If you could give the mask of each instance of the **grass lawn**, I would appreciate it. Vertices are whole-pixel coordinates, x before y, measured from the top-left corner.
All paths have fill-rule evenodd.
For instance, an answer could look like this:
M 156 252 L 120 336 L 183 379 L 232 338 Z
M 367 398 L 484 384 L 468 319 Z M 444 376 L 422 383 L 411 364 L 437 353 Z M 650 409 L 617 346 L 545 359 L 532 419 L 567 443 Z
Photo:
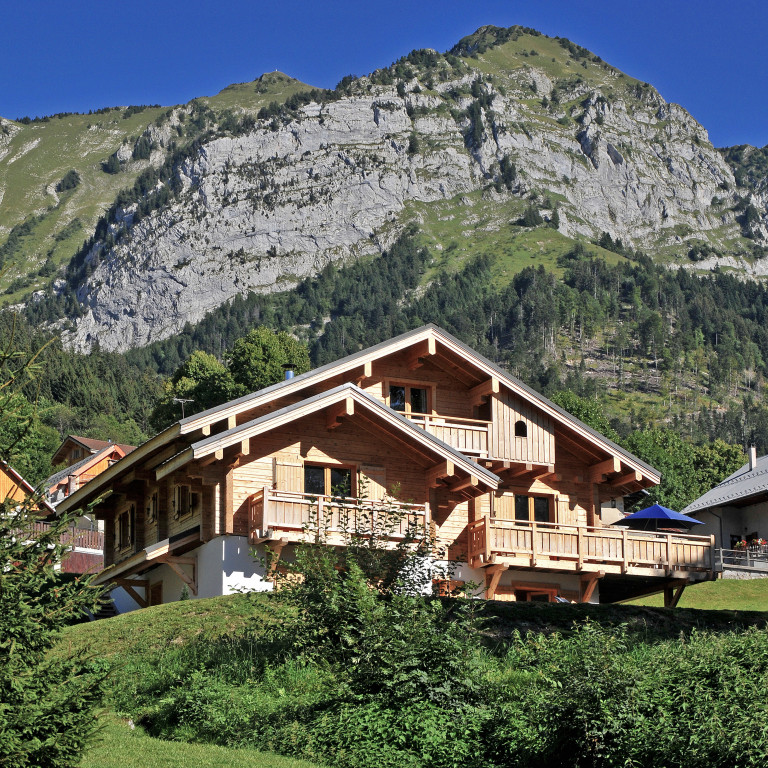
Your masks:
M 164 741 L 150 737 L 139 727 L 132 731 L 127 723 L 112 716 L 105 716 L 98 734 L 93 738 L 91 747 L 87 750 L 81 763 L 81 768 L 171 768 L 274 768 L 312 768 L 318 764 L 267 753 L 244 749 L 234 749 L 217 746 Z
M 768 579 L 737 580 L 733 579 L 722 579 L 712 582 L 703 582 L 686 588 L 677 607 L 707 610 L 768 611 Z M 629 605 L 641 605 L 653 607 L 663 607 L 663 595 L 659 594 L 636 599 L 627 603 Z

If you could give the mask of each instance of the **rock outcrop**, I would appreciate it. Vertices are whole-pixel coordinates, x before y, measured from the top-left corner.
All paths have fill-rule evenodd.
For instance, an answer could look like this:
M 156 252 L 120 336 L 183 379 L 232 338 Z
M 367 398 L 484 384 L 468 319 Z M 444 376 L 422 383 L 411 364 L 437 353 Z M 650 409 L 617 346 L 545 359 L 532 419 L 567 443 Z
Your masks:
M 77 292 L 85 312 L 67 341 L 82 351 L 98 340 L 103 349 L 122 350 L 168 336 L 239 293 L 284 289 L 329 262 L 381 251 L 401 230 L 411 201 L 428 203 L 494 187 L 511 198 L 538 194 L 557 197 L 563 233 L 597 238 L 603 231 L 627 245 L 649 248 L 677 243 L 683 250 L 685 237 L 714 238 L 739 232 L 734 215 L 712 198 L 729 199 L 736 184 L 729 166 L 710 143 L 705 130 L 681 107 L 667 103 L 650 87 L 641 87 L 610 68 L 603 85 L 574 78 L 559 83 L 532 64 L 493 78 L 476 69 L 427 87 L 416 77 L 392 86 L 361 79 L 349 96 L 324 103 L 311 102 L 282 117 L 260 120 L 247 132 L 208 139 L 176 168 L 172 202 L 134 222 L 135 205 L 122 209 L 111 226 L 116 244 L 96 243 L 87 257 L 92 270 Z M 502 184 L 501 161 L 515 164 L 515 179 Z

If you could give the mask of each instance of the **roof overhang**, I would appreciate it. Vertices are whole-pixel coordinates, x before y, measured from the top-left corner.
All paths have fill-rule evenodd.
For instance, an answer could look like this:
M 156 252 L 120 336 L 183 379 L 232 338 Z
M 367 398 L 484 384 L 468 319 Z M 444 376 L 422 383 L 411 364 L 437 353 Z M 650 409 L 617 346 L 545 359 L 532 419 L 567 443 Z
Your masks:
M 305 417 L 325 412 L 330 426 L 335 425 L 339 419 L 365 419 L 366 423 L 376 425 L 381 431 L 393 434 L 401 441 L 409 443 L 438 462 L 449 464 L 453 470 L 450 475 L 468 476 L 471 485 L 476 485 L 486 490 L 498 488 L 500 480 L 496 475 L 386 406 L 354 384 L 347 383 L 223 432 L 194 443 L 156 468 L 156 479 L 160 480 L 180 469 L 190 462 L 212 456 L 223 457 L 224 450 L 237 445 L 243 446 L 243 453 L 248 453 L 247 443 L 253 438 Z
M 658 484 L 661 480 L 660 472 L 593 429 L 508 373 L 444 330 L 431 323 L 342 359 L 187 418 L 178 422 L 181 434 L 192 433 L 290 395 L 296 395 L 330 378 L 345 374 L 356 374 L 355 378 L 361 380 L 371 375 L 371 364 L 380 358 L 408 350 L 415 366 L 424 358 L 438 359 L 445 366 L 446 356 L 456 375 L 464 378 L 470 389 L 496 391 L 500 385 L 538 408 L 571 435 L 609 456 L 618 456 L 628 471 L 638 472 L 651 484 Z

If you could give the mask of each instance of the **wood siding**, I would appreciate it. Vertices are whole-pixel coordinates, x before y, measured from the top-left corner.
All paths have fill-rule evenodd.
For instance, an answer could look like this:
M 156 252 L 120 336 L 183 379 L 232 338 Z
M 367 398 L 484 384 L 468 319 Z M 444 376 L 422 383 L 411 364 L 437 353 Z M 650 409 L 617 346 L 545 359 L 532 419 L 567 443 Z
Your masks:
M 555 460 L 555 440 L 553 423 L 549 417 L 533 408 L 504 389 L 499 395 L 493 397 L 493 425 L 491 443 L 491 455 L 496 458 L 520 462 L 530 462 L 536 464 L 552 464 Z M 527 437 L 515 437 L 515 425 L 521 421 L 526 427 Z

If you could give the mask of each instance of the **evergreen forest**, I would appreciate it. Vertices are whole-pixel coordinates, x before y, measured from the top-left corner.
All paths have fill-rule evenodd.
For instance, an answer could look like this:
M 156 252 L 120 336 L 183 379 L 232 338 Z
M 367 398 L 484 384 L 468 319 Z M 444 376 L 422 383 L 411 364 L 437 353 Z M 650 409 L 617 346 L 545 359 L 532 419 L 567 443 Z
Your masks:
M 508 279 L 500 279 L 494 255 L 482 255 L 454 269 L 435 269 L 436 258 L 423 243 L 418 229 L 411 225 L 383 255 L 342 266 L 332 264 L 287 292 L 239 296 L 173 337 L 123 354 L 95 350 L 87 355 L 67 351 L 59 338 L 38 330 L 34 317 L 5 313 L 0 324 L 2 339 L 28 354 L 40 350 L 38 376 L 21 391 L 34 413 L 35 449 L 20 447 L 11 458 L 37 482 L 49 472 L 45 458 L 65 434 L 73 433 L 137 444 L 182 415 L 171 398 L 187 394 L 205 379 L 187 414 L 241 394 L 250 383 L 238 369 L 236 347 L 252 330 L 263 327 L 307 346 L 307 365 L 321 365 L 429 322 L 439 325 L 516 376 L 629 447 L 650 460 L 649 449 L 639 446 L 637 433 L 656 434 L 655 447 L 675 441 L 688 452 L 714 444 L 736 446 L 720 469 L 733 471 L 743 458 L 740 450 L 754 443 L 760 453 L 768 452 L 768 410 L 761 401 L 768 361 L 768 290 L 762 283 L 745 281 L 723 270 L 702 274 L 657 265 L 647 255 L 625 251 L 616 264 L 607 263 L 591 246 L 578 243 L 558 261 L 559 274 L 531 265 Z M 272 382 L 253 380 L 252 388 Z M 302 357 L 299 344 L 290 355 Z

